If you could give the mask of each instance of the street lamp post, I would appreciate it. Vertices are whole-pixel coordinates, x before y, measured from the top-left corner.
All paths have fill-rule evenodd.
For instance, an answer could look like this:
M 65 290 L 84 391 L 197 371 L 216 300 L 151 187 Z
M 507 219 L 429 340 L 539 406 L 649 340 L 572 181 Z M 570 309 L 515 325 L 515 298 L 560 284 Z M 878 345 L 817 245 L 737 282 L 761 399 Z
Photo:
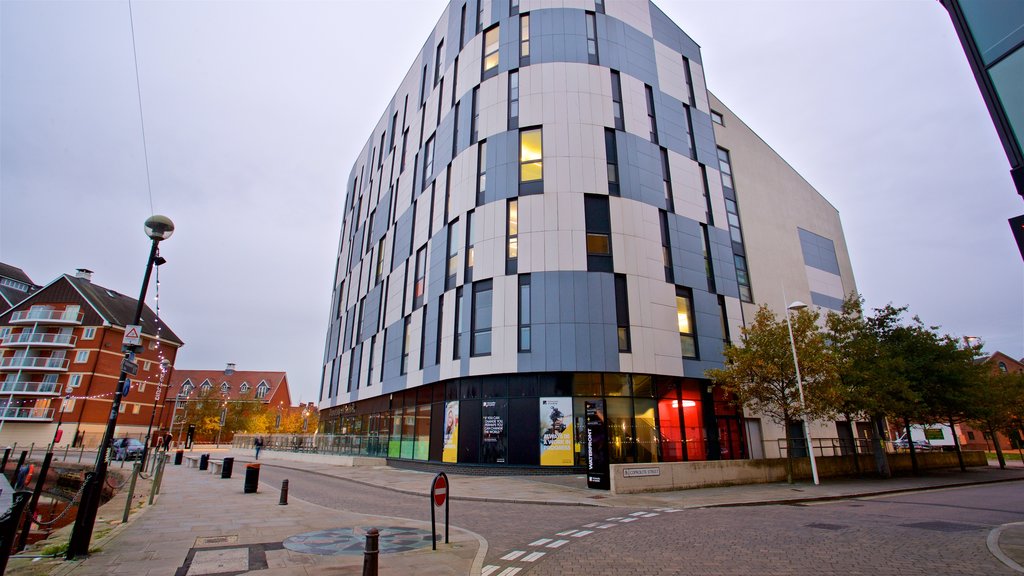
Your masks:
M 101 494 L 107 471 L 107 452 L 115 432 L 117 419 L 128 375 L 126 370 L 134 359 L 134 346 L 125 346 L 121 369 L 108 420 L 99 448 L 94 472 L 88 476 L 67 552 L 68 559 L 87 554 L 100 501 Z M 139 297 L 132 324 L 139 326 L 153 266 L 164 263 L 158 252 L 158 244 L 172 235 L 174 231 L 174 224 L 168 217 L 160 215 L 154 215 L 147 219 L 144 226 L 145 232 L 152 242 Z
M 164 383 L 164 378 L 167 372 L 170 362 L 165 359 L 160 362 L 160 381 L 156 387 L 154 402 L 148 427 L 147 429 L 146 440 L 143 452 L 141 467 L 145 471 L 148 455 L 152 439 L 151 434 L 158 404 L 162 404 L 161 401 L 162 400 L 161 389 Z
M 808 450 L 813 481 L 815 485 L 819 485 L 819 479 L 811 436 L 810 437 L 809 426 L 806 413 L 806 407 L 798 359 L 790 317 L 790 311 L 796 311 L 807 308 L 807 305 L 799 301 L 794 301 L 792 304 L 788 305 L 785 312 L 797 380 L 804 432 Z

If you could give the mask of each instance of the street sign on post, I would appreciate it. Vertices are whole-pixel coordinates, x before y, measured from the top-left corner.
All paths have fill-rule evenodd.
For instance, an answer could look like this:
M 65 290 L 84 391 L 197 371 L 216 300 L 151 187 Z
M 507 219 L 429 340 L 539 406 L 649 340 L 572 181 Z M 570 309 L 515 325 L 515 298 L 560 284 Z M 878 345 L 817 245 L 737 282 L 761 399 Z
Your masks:
M 449 515 L 448 492 L 449 488 L 447 476 L 444 472 L 439 472 L 433 480 L 430 493 L 431 503 L 432 549 L 436 551 L 436 532 L 435 509 L 444 505 L 445 511 L 445 544 L 449 543 Z
M 138 374 L 138 364 L 129 360 L 126 358 L 122 359 L 121 370 L 127 374 L 134 376 Z
M 126 325 L 123 340 L 123 346 L 137 346 L 142 344 L 142 327 L 139 325 Z

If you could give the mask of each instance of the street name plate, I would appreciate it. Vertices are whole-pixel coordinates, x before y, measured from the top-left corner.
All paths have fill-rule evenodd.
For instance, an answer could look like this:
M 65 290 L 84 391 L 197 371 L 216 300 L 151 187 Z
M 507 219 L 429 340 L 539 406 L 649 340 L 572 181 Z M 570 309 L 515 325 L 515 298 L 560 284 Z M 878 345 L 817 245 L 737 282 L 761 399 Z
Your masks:
M 649 467 L 645 468 L 623 468 L 623 476 L 627 478 L 638 477 L 660 476 L 660 468 L 656 467 Z
M 137 375 L 138 371 L 138 364 L 130 361 L 126 359 L 123 359 L 121 365 L 121 370 L 126 373 L 132 375 Z

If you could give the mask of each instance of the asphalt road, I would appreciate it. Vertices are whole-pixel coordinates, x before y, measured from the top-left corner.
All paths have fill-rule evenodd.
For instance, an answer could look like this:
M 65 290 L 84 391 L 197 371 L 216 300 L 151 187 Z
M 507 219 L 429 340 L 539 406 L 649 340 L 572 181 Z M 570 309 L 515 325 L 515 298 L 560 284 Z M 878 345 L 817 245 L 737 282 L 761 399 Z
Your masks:
M 484 573 L 489 576 L 536 575 L 568 576 L 717 574 L 842 575 L 1016 575 L 989 553 L 985 542 L 990 530 L 1004 523 L 1024 521 L 1024 482 L 1007 483 L 803 505 L 736 507 L 679 510 L 602 508 L 451 501 L 452 524 L 478 533 L 489 541 Z M 292 495 L 323 506 L 360 512 L 430 520 L 427 499 L 304 472 L 264 465 L 260 480 L 276 485 L 288 477 Z

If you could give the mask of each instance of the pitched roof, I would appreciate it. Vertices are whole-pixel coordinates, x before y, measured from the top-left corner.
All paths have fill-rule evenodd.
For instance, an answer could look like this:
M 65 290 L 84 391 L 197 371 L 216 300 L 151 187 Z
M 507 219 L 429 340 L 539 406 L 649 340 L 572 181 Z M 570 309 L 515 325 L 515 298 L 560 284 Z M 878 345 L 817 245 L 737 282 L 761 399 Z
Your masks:
M 132 323 L 138 302 L 138 298 L 133 298 L 95 284 L 85 279 L 65 274 L 60 278 L 69 282 L 105 321 L 115 326 L 126 326 Z M 162 324 L 160 335 L 162 339 L 181 346 L 185 343 L 164 323 L 158 321 L 155 312 L 144 304 L 140 321 L 144 334 L 155 337 L 158 324 Z
M 179 393 L 185 381 L 189 380 L 197 389 L 208 379 L 213 386 L 213 391 L 219 394 L 221 384 L 225 382 L 229 383 L 228 399 L 238 399 L 242 398 L 241 386 L 244 382 L 249 384 L 251 392 L 250 397 L 255 397 L 255 388 L 264 380 L 270 388 L 263 398 L 266 401 L 275 396 L 281 386 L 287 387 L 287 377 L 286 372 L 274 371 L 235 371 L 228 375 L 222 370 L 191 370 L 175 369 L 171 375 L 167 397 L 172 400 Z
M 0 278 L 5 278 L 26 284 L 29 287 L 27 291 L 20 290 L 10 286 L 0 285 L 0 312 L 4 312 L 23 300 L 33 293 L 39 287 L 19 268 L 0 262 Z
M 4 277 L 31 285 L 35 285 L 33 282 L 22 269 L 0 262 L 0 277 Z

